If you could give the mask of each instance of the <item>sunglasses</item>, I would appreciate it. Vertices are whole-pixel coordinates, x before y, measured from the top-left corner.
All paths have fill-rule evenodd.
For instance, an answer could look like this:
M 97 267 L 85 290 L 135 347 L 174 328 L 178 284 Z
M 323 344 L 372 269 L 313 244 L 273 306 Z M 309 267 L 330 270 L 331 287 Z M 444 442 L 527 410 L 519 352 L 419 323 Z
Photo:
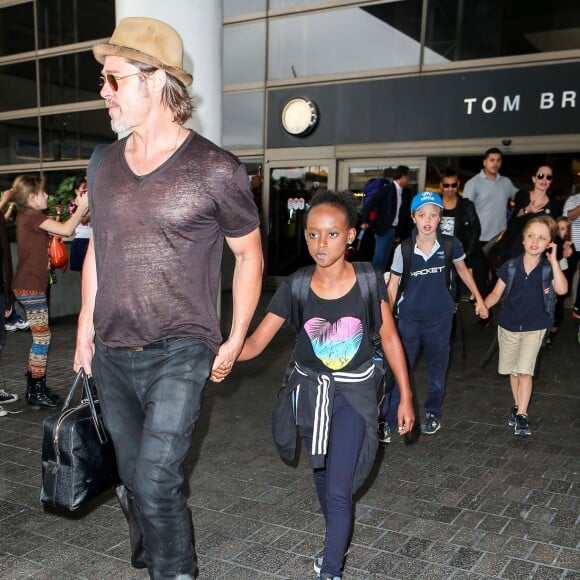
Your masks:
M 455 188 L 458 186 L 458 182 L 454 182 L 452 183 L 443 183 L 441 184 L 442 188 L 446 189 L 449 188 Z
M 536 175 L 536 178 L 541 180 L 545 178 L 546 180 L 550 181 L 553 179 L 553 175 L 549 174 L 540 173 Z
M 107 82 L 115 93 L 118 91 L 118 81 L 127 78 L 141 74 L 143 74 L 142 71 L 138 71 L 138 72 L 122 76 L 116 76 L 112 74 L 100 75 L 99 80 L 99 87 L 102 88 Z

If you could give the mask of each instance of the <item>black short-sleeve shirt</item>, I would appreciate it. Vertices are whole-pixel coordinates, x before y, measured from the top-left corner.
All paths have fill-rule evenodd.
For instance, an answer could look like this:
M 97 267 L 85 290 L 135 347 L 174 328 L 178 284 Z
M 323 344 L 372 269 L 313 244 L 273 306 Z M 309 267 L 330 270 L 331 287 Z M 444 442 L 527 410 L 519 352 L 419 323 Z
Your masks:
M 361 290 L 358 284 L 354 284 L 350 291 L 339 299 L 325 299 L 318 296 L 310 289 L 303 314 L 304 325 L 298 331 L 295 355 L 298 362 L 302 365 L 313 370 L 322 372 L 335 371 L 347 371 L 359 366 L 371 358 L 374 352 L 371 341 L 372 333 L 365 322 L 368 309 L 363 302 Z M 272 298 L 267 310 L 290 322 L 291 300 L 290 280 L 285 280 Z M 379 282 L 379 298 L 386 302 L 387 296 L 385 282 Z

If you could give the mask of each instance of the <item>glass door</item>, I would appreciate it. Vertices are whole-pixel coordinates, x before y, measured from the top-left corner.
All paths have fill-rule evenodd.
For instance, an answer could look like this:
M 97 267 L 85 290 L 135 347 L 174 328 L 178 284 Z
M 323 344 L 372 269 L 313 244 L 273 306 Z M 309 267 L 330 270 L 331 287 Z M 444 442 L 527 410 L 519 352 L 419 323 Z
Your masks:
M 424 188 L 426 176 L 426 158 L 396 158 L 370 159 L 354 159 L 344 160 L 339 163 L 338 190 L 350 190 L 358 201 L 359 223 L 363 204 L 363 187 L 370 179 L 386 177 L 391 180 L 398 167 L 404 166 L 409 168 L 409 179 L 403 190 L 403 202 L 410 203 L 411 197 Z M 375 240 L 373 235 L 366 234 L 361 229 L 356 246 L 356 259 L 363 260 L 371 260 L 373 256 Z M 410 234 L 412 223 L 410 216 L 399 214 L 400 218 L 398 222 L 396 243 Z
M 334 167 L 330 161 L 292 161 L 271 163 L 266 167 L 268 177 L 264 199 L 264 215 L 268 215 L 267 250 L 267 266 L 266 271 L 268 276 L 281 277 L 291 274 L 298 268 L 311 263 L 308 253 L 303 232 L 305 226 L 304 221 L 305 212 L 308 208 L 310 200 L 317 192 L 327 190 L 334 178 Z
M 408 166 L 410 178 L 406 186 L 412 196 L 424 188 L 426 176 L 426 158 L 391 158 L 389 159 L 353 159 L 341 161 L 339 165 L 338 186 L 339 190 L 347 189 L 353 192 L 359 201 L 362 210 L 363 188 L 366 182 L 373 178 L 379 178 L 386 174 L 387 178 L 391 179 L 393 174 L 398 166 Z

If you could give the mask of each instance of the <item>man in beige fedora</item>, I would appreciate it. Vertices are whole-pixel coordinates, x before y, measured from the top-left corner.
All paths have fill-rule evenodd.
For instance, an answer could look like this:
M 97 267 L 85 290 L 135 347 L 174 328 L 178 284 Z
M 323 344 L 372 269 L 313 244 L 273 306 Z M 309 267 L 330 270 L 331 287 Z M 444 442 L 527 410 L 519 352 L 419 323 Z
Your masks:
M 184 480 L 183 465 L 200 412 L 205 384 L 213 368 L 228 372 L 239 354 L 261 290 L 262 258 L 258 216 L 244 166 L 233 156 L 183 126 L 194 110 L 186 89 L 193 77 L 182 68 L 182 40 L 175 30 L 163 22 L 147 18 L 127 18 L 120 21 L 109 42 L 93 47 L 94 56 L 102 64 L 101 91 L 115 133 L 130 134 L 110 145 L 99 160 L 90 189 L 92 235 L 84 266 L 82 280 L 82 301 L 74 366 L 94 375 L 105 422 L 115 445 L 120 475 L 126 488 L 145 546 L 144 562 L 152 579 L 194 578 L 198 572 L 190 517 L 181 490 Z M 233 315 L 229 337 L 223 343 L 216 308 L 224 238 L 236 258 L 233 283 Z

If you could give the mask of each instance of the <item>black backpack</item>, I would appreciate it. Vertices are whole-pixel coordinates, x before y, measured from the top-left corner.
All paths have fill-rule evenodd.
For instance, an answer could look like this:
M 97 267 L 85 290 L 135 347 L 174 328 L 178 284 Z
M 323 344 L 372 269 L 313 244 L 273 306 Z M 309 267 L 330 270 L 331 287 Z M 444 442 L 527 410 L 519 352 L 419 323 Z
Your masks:
M 390 183 L 388 179 L 382 178 L 372 178 L 363 186 L 363 206 L 367 206 L 372 199 L 380 192 L 389 187 Z M 368 220 L 369 225 L 372 227 L 378 216 L 378 209 L 374 209 L 370 210 Z

